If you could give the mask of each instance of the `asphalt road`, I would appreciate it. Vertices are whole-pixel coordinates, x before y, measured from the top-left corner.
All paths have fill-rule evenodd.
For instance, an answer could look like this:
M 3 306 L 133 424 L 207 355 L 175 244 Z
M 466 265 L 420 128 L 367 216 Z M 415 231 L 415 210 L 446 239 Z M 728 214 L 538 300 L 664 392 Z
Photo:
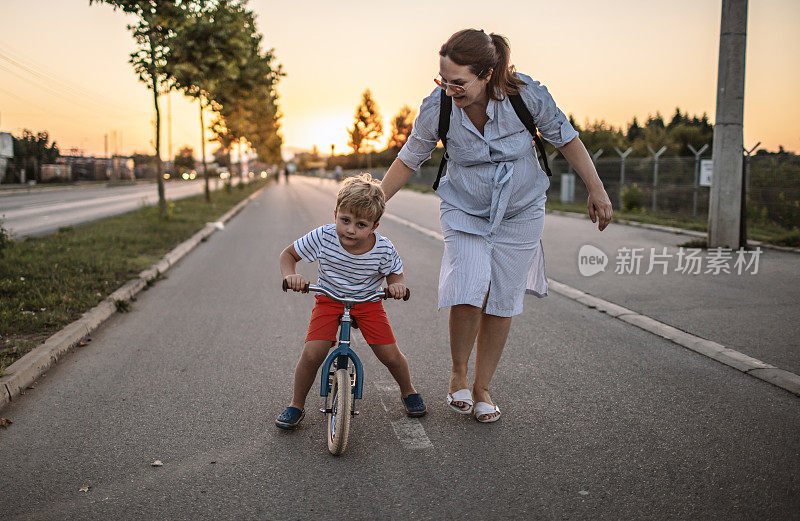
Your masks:
M 52 232 L 63 226 L 75 225 L 134 210 L 142 206 L 156 204 L 158 200 L 156 183 L 142 183 L 133 185 L 109 186 L 93 186 L 77 188 L 51 189 L 45 188 L 23 192 L 16 190 L 0 191 L 0 217 L 5 228 L 18 238 L 29 236 L 42 235 Z M 165 186 L 166 199 L 175 200 L 203 193 L 205 183 L 199 179 L 195 181 L 167 182 Z M 216 188 L 216 183 L 212 180 L 211 185 L 212 190 Z
M 763 248 L 758 256 L 758 264 L 738 275 L 732 258 L 728 264 L 730 273 L 705 273 L 710 268 L 708 251 L 703 252 L 699 275 L 677 271 L 680 247 L 695 237 L 635 227 L 613 224 L 600 234 L 588 219 L 549 214 L 546 219 L 544 245 L 548 277 L 698 336 L 721 344 L 786 370 L 800 374 L 800 344 L 796 325 L 800 323 L 800 254 Z M 441 232 L 438 221 L 438 200 L 435 195 L 405 191 L 391 202 L 389 211 L 420 226 Z M 586 245 L 594 246 L 608 256 L 606 270 L 591 276 L 583 276 L 578 267 L 579 250 Z M 640 250 L 642 257 L 638 273 L 615 273 L 623 248 Z M 648 274 L 651 249 L 659 256 L 665 249 L 666 275 L 658 265 Z M 329 182 L 321 184 L 333 193 L 334 188 Z M 747 253 L 744 259 L 752 261 L 752 253 Z
M 15 422 L 0 433 L 0 510 L 6 519 L 310 519 L 796 519 L 800 508 L 800 408 L 794 395 L 555 294 L 543 300 L 527 296 L 525 313 L 516 319 L 493 385 L 493 397 L 504 413 L 499 423 L 485 425 L 448 411 L 444 403 L 448 377 L 447 312 L 436 310 L 436 288 L 442 243 L 386 218 L 378 230 L 391 238 L 403 257 L 412 301 L 386 303 L 389 316 L 412 370 L 413 381 L 428 403 L 429 415 L 417 421 L 404 418 L 396 385 L 356 335 L 367 381 L 346 453 L 338 459 L 326 453 L 323 424 L 312 392 L 308 415 L 298 432 L 279 431 L 271 422 L 290 398 L 292 376 L 312 305 L 311 296 L 281 293 L 277 257 L 281 249 L 308 230 L 333 219 L 332 186 L 294 178 L 290 184 L 272 185 L 221 231 L 212 236 L 134 303 L 132 312 L 116 316 L 94 335 L 91 343 L 65 358 L 1 415 Z M 421 195 L 404 192 L 390 203 L 389 212 L 400 212 Z M 435 215 L 435 207 L 421 205 L 412 217 Z M 300 268 L 311 278 L 316 267 L 305 264 Z

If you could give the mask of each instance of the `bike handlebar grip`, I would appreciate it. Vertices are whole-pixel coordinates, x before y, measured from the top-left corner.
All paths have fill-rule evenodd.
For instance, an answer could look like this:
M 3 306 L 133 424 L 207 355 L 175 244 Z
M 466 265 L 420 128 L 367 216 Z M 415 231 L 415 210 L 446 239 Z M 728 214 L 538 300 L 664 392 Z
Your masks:
M 406 288 L 406 292 L 402 299 L 402 300 L 407 301 L 409 300 L 410 296 L 410 289 Z M 384 299 L 388 299 L 392 298 L 391 296 L 388 288 L 384 288 Z
M 282 284 L 282 288 L 285 293 L 289 288 L 289 287 L 288 283 L 286 279 L 283 279 Z M 309 289 L 309 283 L 306 283 L 302 289 L 301 288 L 301 292 L 306 293 L 308 293 Z

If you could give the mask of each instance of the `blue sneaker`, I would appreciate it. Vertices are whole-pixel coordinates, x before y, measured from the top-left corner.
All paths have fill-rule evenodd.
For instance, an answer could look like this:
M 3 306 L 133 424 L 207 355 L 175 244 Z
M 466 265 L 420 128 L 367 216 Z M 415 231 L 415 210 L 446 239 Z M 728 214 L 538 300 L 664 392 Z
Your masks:
M 419 393 L 413 393 L 402 399 L 408 416 L 413 417 L 420 417 L 426 415 L 427 409 L 421 396 Z
M 289 430 L 294 430 L 304 418 L 304 411 L 292 406 L 285 407 L 285 409 L 275 421 L 276 426 L 282 429 Z

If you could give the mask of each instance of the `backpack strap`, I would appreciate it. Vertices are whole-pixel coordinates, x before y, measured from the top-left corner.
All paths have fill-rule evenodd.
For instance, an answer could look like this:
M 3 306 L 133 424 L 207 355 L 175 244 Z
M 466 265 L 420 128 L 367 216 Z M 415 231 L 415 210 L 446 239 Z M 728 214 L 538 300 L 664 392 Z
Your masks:
M 515 112 L 533 138 L 535 144 L 545 171 L 548 176 L 552 176 L 543 142 L 540 136 L 532 115 L 522 99 L 521 95 L 518 94 L 514 95 L 509 95 L 509 99 Z M 432 186 L 433 190 L 437 190 L 447 161 L 447 135 L 450 123 L 450 118 L 452 111 L 452 99 L 446 95 L 445 90 L 441 89 L 441 94 L 440 111 L 438 125 L 438 135 L 443 144 L 445 152 L 440 163 L 437 176 Z
M 534 121 L 533 117 L 522 99 L 521 94 L 509 95 L 510 101 L 515 112 L 526 128 L 532 136 L 542 162 L 545 171 L 548 176 L 552 176 L 543 142 L 539 135 L 538 130 Z
M 449 129 L 451 112 L 452 112 L 452 99 L 445 94 L 445 89 L 441 89 L 441 97 L 439 118 L 438 125 L 438 136 L 443 145 L 445 153 L 444 153 L 440 163 L 437 176 L 432 186 L 434 191 L 438 189 L 440 179 L 442 176 L 447 160 L 447 134 Z

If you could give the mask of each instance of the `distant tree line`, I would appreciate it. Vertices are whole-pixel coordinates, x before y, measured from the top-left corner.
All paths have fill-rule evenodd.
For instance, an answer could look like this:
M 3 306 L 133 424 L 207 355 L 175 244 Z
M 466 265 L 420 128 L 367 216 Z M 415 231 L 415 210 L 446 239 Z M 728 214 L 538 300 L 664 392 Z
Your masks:
M 622 151 L 632 148 L 631 157 L 646 157 L 650 155 L 648 147 L 656 151 L 663 146 L 668 147 L 663 156 L 693 156 L 687 144 L 698 150 L 705 144 L 711 145 L 713 138 L 713 126 L 704 112 L 702 116 L 690 115 L 676 107 L 675 112 L 667 124 L 660 112 L 649 116 L 642 125 L 635 116 L 624 128 L 618 128 L 608 124 L 603 120 L 588 123 L 582 128 L 570 114 L 570 122 L 580 134 L 580 138 L 589 150 L 593 152 L 603 149 L 606 156 L 610 155 L 617 157 L 615 147 Z
M 590 152 L 596 152 L 603 148 L 603 157 L 618 157 L 615 148 L 623 152 L 631 148 L 630 157 L 649 157 L 648 147 L 657 151 L 663 146 L 668 147 L 663 156 L 693 156 L 689 145 L 698 150 L 707 144 L 711 146 L 713 139 L 713 127 L 706 113 L 699 115 L 692 115 L 677 108 L 668 122 L 659 111 L 642 122 L 636 117 L 621 127 L 616 127 L 603 120 L 588 122 L 581 126 L 571 114 L 569 120 Z M 381 115 L 371 92 L 368 88 L 362 95 L 361 102 L 356 109 L 353 126 L 348 128 L 349 142 L 352 153 L 333 156 L 328 159 L 328 167 L 340 166 L 347 169 L 356 169 L 369 165 L 388 167 L 410 135 L 415 115 L 413 110 L 406 105 L 392 118 L 392 129 L 386 148 L 377 151 L 374 145 L 382 135 Z M 434 153 L 434 160 L 438 160 L 442 152 L 439 148 Z M 548 154 L 556 150 L 552 145 L 546 144 Z

